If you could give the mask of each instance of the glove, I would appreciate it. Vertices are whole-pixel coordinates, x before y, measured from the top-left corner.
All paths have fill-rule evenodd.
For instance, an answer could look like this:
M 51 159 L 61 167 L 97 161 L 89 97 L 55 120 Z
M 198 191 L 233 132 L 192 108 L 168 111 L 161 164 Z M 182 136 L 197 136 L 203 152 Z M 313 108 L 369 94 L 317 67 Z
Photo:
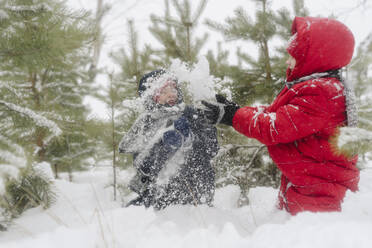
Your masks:
M 198 130 L 203 129 L 207 124 L 209 127 L 209 122 L 206 120 L 204 112 L 204 109 L 201 109 L 190 106 L 187 105 L 184 110 L 182 116 L 186 118 L 188 122 L 190 129 L 196 131 L 194 130 Z
M 240 106 L 233 102 L 227 100 L 224 96 L 218 94 L 215 96 L 218 104 L 214 104 L 204 101 L 200 102 L 208 108 L 204 110 L 204 114 L 206 118 L 212 124 L 217 124 L 219 123 L 227 125 L 232 126 L 232 121 L 234 116 L 236 112 L 240 107 Z
M 187 105 L 184 110 L 183 112 L 183 116 L 190 122 L 195 121 L 195 120 L 200 118 L 203 119 L 204 117 L 204 111 L 201 109 L 195 108 L 191 106 Z
M 172 130 L 165 132 L 163 135 L 163 140 L 164 144 L 170 147 L 177 148 L 181 147 L 182 145 L 182 136 L 178 131 L 174 130 Z

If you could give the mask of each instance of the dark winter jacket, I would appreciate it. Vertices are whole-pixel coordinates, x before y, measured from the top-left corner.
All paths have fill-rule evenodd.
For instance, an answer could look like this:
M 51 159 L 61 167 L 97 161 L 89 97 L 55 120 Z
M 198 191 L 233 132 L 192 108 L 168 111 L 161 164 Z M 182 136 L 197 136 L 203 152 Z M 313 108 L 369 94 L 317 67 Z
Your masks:
M 205 203 L 210 204 L 213 199 L 214 194 L 215 174 L 210 161 L 217 153 L 219 148 L 217 142 L 216 129 L 207 123 L 199 111 L 190 106 L 186 106 L 180 102 L 174 107 L 153 104 L 149 98 L 147 102 L 150 106 L 146 107 L 147 111 L 139 116 L 129 132 L 124 136 L 119 146 L 119 153 L 132 153 L 134 157 L 134 163 L 137 173 L 130 183 L 130 188 L 141 196 L 138 204 L 143 204 L 148 207 L 152 206 L 158 210 L 172 204 L 198 204 Z M 147 88 L 139 86 L 143 93 Z
M 350 158 L 335 152 L 329 141 L 332 136 L 336 135 L 338 127 L 347 125 L 344 86 L 337 76 L 325 72 L 345 67 L 350 61 L 353 53 L 354 43 L 353 35 L 344 25 L 337 21 L 324 18 L 297 17 L 294 21 L 292 31 L 295 36 L 288 48 L 288 52 L 296 59 L 296 65 L 293 70 L 287 69 L 287 79 L 288 83 L 270 106 L 254 107 L 245 107 L 238 110 L 233 119 L 233 127 L 241 133 L 249 137 L 254 138 L 266 145 L 271 157 L 282 173 L 282 178 L 279 198 L 280 208 L 286 208 L 292 215 L 302 211 L 341 211 L 341 204 L 347 190 L 357 191 L 360 171 L 356 168 L 357 157 Z

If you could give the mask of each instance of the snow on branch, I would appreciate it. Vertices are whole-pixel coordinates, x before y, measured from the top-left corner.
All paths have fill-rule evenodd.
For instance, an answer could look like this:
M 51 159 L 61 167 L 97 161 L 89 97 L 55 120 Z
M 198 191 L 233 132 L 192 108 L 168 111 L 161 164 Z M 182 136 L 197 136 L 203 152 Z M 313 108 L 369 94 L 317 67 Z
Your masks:
M 6 145 L 11 149 L 12 149 L 18 154 L 22 156 L 26 156 L 25 155 L 24 151 L 22 147 L 16 144 L 15 144 L 10 140 L 6 137 L 0 134 L 0 144 L 2 143 Z
M 62 134 L 62 130 L 59 128 L 55 122 L 49 120 L 43 116 L 42 116 L 27 108 L 21 107 L 11 103 L 3 101 L 0 100 L 0 105 L 2 105 L 9 109 L 11 111 L 16 112 L 20 114 L 33 120 L 37 126 L 42 127 L 48 128 L 54 135 L 54 136 L 58 136 Z
M 52 7 L 44 3 L 39 3 L 41 4 L 25 5 L 12 6 L 8 5 L 4 7 L 7 9 L 9 9 L 9 10 L 18 12 L 23 11 L 29 11 L 36 12 L 40 10 L 43 10 L 52 11 Z
M 347 144 L 352 142 L 365 141 L 372 141 L 372 132 L 364 129 L 353 127 L 342 127 L 340 130 L 340 136 L 338 140 L 338 146 L 341 147 L 345 146 Z
M 369 150 L 371 150 L 370 146 L 372 143 L 372 132 L 367 130 L 355 127 L 343 127 L 341 128 L 340 129 L 340 134 L 338 138 L 337 143 L 338 148 L 344 151 L 353 151 L 353 153 L 364 153 Z
M 0 89 L 2 88 L 7 90 L 16 96 L 16 97 L 21 98 L 22 98 L 21 94 L 14 88 L 10 86 L 9 87 L 9 83 L 3 82 L 5 83 L 4 85 L 0 85 Z
M 13 178 L 15 178 L 18 176 L 19 172 L 19 168 L 14 166 L 14 163 L 10 164 L 0 164 L 0 195 L 3 195 L 5 192 L 5 178 L 7 178 L 3 176 L 5 176 Z M 1 150 L 0 152 L 1 154 Z
M 372 112 L 372 108 L 367 108 L 365 109 L 358 109 L 358 112 L 363 113 L 371 113 Z
M 0 21 L 3 20 L 7 19 L 8 18 L 9 18 L 8 14 L 4 11 L 0 9 Z
M 10 164 L 14 165 L 18 167 L 25 167 L 27 162 L 24 158 L 18 157 L 14 154 L 8 151 L 0 150 L 0 159 Z
M 372 121 L 365 118 L 359 117 L 359 119 L 360 123 L 372 126 Z

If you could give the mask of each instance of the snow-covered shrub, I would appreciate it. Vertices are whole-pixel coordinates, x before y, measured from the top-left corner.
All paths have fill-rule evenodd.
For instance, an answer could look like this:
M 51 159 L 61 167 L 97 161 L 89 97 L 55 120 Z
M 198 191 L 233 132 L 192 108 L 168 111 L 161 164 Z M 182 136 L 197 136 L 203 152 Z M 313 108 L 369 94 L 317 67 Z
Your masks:
M 237 133 L 230 128 L 226 129 L 220 129 L 220 150 L 217 156 L 214 160 L 214 167 L 216 171 L 217 180 L 216 183 L 217 187 L 224 187 L 227 185 L 237 185 L 240 187 L 241 193 L 239 201 L 240 206 L 248 204 L 247 196 L 250 188 L 261 186 L 271 187 L 275 188 L 279 186 L 280 178 L 280 173 L 276 166 L 272 161 L 268 154 L 267 150 L 264 145 L 252 139 L 249 139 Z
M 132 199 L 137 196 L 129 189 L 129 184 L 131 179 L 135 174 L 135 172 L 133 168 L 128 168 L 130 169 L 120 171 L 119 173 L 117 185 L 118 194 L 120 203 L 124 206 Z
M 41 206 L 45 209 L 49 207 L 55 202 L 56 198 L 56 194 L 53 188 L 52 182 L 44 172 L 30 168 L 26 168 L 21 170 L 19 177 L 15 178 L 10 178 L 6 179 L 5 186 L 5 191 L 1 198 L 0 204 L 0 208 L 5 209 L 4 214 L 10 214 L 12 217 L 16 217 L 22 213 L 26 210 L 34 207 Z
M 0 206 L 0 232 L 2 231 L 6 231 L 8 226 L 10 225 L 11 221 L 11 217 L 10 213 Z M 0 204 L 1 202 L 3 200 L 0 200 Z

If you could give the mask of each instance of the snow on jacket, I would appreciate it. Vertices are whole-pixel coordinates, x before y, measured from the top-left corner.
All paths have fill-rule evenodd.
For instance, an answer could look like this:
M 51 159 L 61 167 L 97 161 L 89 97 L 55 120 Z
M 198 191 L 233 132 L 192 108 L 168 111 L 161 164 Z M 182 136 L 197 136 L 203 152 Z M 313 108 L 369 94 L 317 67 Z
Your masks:
M 219 148 L 217 141 L 216 127 L 206 124 L 204 118 L 196 118 L 196 110 L 187 105 L 183 111 L 165 114 L 151 113 L 146 113 L 139 118 L 132 127 L 130 131 L 125 135 L 119 146 L 120 153 L 132 153 L 134 156 L 134 165 L 139 173 L 132 183 L 131 189 L 141 195 L 144 195 L 145 201 L 145 205 L 154 207 L 160 209 L 172 204 L 190 204 L 211 203 L 214 195 L 215 174 L 210 161 L 216 155 Z
M 154 104 L 151 94 L 147 94 L 147 88 L 142 86 L 148 78 L 155 81 L 158 76 L 164 76 L 165 71 L 158 70 L 145 75 L 141 81 L 140 88 L 145 98 L 145 112 L 140 115 L 119 144 L 119 153 L 132 153 L 134 157 L 134 166 L 138 173 L 131 181 L 130 188 L 142 197 L 145 205 L 160 209 L 172 204 L 190 204 L 211 203 L 214 195 L 215 181 L 215 173 L 211 164 L 211 159 L 218 153 L 217 133 L 215 127 L 207 123 L 197 110 L 191 106 L 187 106 L 181 101 L 183 96 L 179 95 L 179 102 L 173 107 Z
M 357 191 L 359 179 L 359 172 L 356 167 L 357 157 L 348 158 L 341 154 L 335 153 L 328 140 L 337 133 L 338 126 L 346 125 L 344 86 L 337 77 L 317 77 L 317 73 L 321 73 L 342 68 L 350 62 L 354 47 L 354 39 L 352 33 L 342 24 L 338 21 L 324 18 L 296 17 L 292 27 L 293 38 L 286 50 L 296 59 L 296 66 L 291 70 L 287 69 L 287 82 L 299 81 L 289 88 L 290 83 L 282 90 L 270 106 L 262 107 L 244 107 L 238 110 L 233 119 L 233 127 L 242 134 L 256 139 L 266 145 L 271 157 L 282 173 L 281 185 L 279 193 L 279 207 L 284 208 L 292 214 L 302 211 L 340 211 L 342 201 L 347 190 Z M 303 80 L 299 79 L 311 75 L 313 79 Z

